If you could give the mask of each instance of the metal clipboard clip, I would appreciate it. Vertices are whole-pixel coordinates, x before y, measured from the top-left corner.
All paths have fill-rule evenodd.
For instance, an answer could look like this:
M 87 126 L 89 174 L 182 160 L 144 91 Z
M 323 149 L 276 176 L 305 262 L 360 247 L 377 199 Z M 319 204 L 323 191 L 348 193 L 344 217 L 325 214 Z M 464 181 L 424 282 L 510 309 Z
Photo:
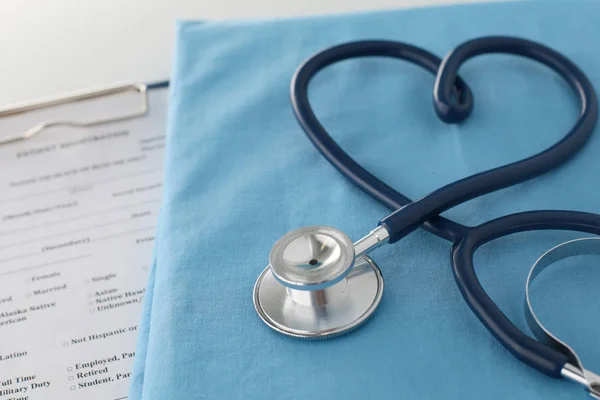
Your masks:
M 56 126 L 81 127 L 91 127 L 126 120 L 143 116 L 148 112 L 148 98 L 147 94 L 148 86 L 145 84 L 118 84 L 52 97 L 47 99 L 34 101 L 21 104 L 0 109 L 0 119 L 36 110 L 82 101 L 106 97 L 128 92 L 139 92 L 140 102 L 139 110 L 117 115 L 95 119 L 79 121 L 75 120 L 49 120 L 39 123 L 23 132 L 0 139 L 0 146 L 29 139 L 37 135 L 44 130 Z

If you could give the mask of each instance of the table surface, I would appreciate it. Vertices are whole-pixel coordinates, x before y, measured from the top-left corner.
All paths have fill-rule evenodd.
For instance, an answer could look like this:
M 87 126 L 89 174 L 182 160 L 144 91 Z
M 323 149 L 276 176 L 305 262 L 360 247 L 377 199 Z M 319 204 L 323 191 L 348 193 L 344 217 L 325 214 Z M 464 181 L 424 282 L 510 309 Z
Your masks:
M 283 16 L 295 16 L 376 9 L 423 6 L 474 1 L 468 0 L 303 0 L 290 1 L 270 0 L 154 0 L 150 2 L 143 0 L 112 0 L 92 1 L 70 0 L 0 0 L 0 52 L 2 59 L 0 66 L 0 105 L 32 99 L 121 81 L 143 82 L 168 79 L 174 36 L 175 21 L 179 19 L 213 19 L 268 18 Z

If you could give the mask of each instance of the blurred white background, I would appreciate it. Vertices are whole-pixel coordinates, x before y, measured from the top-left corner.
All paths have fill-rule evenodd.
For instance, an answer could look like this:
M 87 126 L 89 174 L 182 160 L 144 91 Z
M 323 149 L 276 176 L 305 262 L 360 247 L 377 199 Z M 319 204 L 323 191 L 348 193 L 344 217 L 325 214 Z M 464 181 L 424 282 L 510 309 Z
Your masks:
M 183 0 L 0 0 L 0 105 L 121 81 L 153 81 L 168 78 L 174 35 L 174 22 L 178 19 L 218 19 L 289 16 L 375 9 L 422 6 L 477 1 L 472 0 Z

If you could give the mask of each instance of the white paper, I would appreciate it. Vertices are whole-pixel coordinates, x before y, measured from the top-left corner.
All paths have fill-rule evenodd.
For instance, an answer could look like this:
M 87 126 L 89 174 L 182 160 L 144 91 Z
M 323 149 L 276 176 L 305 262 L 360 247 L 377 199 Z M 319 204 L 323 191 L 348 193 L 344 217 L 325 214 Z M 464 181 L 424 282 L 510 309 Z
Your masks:
M 146 117 L 84 130 L 60 127 L 53 128 L 28 141 L 0 147 L 0 400 L 71 399 L 114 400 L 127 398 L 138 325 L 160 203 L 167 91 L 162 89 L 149 92 L 150 110 Z M 0 124 L 0 136 L 29 126 L 48 118 L 70 117 L 81 120 L 96 114 L 109 115 L 136 108 L 139 99 L 132 95 L 98 102 L 86 102 L 19 116 Z

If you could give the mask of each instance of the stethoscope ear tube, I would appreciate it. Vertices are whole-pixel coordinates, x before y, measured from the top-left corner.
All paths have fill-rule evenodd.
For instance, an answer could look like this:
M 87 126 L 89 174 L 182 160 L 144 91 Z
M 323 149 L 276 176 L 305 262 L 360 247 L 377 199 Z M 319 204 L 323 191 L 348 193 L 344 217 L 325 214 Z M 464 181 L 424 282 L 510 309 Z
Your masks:
M 557 262 L 570 257 L 588 254 L 589 255 L 600 255 L 600 237 L 591 237 L 572 240 L 560 244 L 549 250 L 540 257 L 535 263 L 531 269 L 528 276 L 525 291 L 526 295 L 525 302 L 525 313 L 527 322 L 535 337 L 541 342 L 567 356 L 568 362 L 561 372 L 563 376 L 575 381 L 584 385 L 591 395 L 596 398 L 600 398 L 600 376 L 586 369 L 577 353 L 568 344 L 557 337 L 546 328 L 537 316 L 534 309 L 530 294 L 531 284 L 544 270 Z
M 523 333 L 507 318 L 486 293 L 476 275 L 472 257 L 478 247 L 492 240 L 518 232 L 538 230 L 567 230 L 600 235 L 600 215 L 573 211 L 533 211 L 509 215 L 496 219 L 471 229 L 465 237 L 454 245 L 452 253 L 452 265 L 455 279 L 465 300 L 473 312 L 498 341 L 520 360 L 534 367 L 540 371 L 554 378 L 560 378 L 564 373 L 563 369 L 569 360 L 569 356 L 555 349 L 537 341 Z

